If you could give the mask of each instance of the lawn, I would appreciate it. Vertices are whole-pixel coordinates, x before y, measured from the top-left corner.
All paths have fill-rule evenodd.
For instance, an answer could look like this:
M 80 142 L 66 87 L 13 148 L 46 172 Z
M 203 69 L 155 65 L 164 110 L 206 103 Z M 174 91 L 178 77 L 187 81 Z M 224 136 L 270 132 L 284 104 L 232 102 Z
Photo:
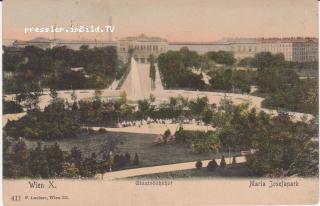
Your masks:
M 136 151 L 139 156 L 140 162 L 140 166 L 152 166 L 185 162 L 217 158 L 221 156 L 221 154 L 217 155 L 211 152 L 209 153 L 197 154 L 192 152 L 190 148 L 185 144 L 163 145 L 154 145 L 153 142 L 156 135 L 152 134 L 119 133 L 109 132 L 104 134 L 82 135 L 76 138 L 60 140 L 57 141 L 63 151 L 70 151 L 74 146 L 78 147 L 82 151 L 83 155 L 88 157 L 94 152 L 99 155 L 102 146 L 107 141 L 111 139 L 116 139 L 118 143 L 117 144 L 117 149 L 114 154 L 123 154 L 127 152 L 133 157 Z M 35 147 L 37 143 L 34 141 L 26 140 L 28 147 Z M 48 145 L 55 143 L 51 141 L 49 142 L 43 142 L 43 144 Z

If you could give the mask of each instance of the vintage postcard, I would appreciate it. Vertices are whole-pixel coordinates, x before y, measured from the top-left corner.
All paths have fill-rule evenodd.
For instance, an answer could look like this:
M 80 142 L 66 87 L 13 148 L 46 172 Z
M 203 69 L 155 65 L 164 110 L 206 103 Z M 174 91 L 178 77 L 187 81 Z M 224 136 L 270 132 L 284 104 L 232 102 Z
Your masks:
M 2 5 L 3 30 L 2 43 L 2 172 L 2 201 L 5 206 L 122 206 L 215 205 L 316 204 L 319 200 L 319 172 L 318 27 L 318 1 L 312 0 L 103 0 L 3 0 Z

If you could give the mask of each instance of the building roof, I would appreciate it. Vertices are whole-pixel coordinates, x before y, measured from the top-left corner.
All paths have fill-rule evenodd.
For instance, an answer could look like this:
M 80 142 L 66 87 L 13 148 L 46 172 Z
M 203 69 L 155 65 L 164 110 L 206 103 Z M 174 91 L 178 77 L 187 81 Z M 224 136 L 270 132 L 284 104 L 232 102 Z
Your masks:
M 310 42 L 317 43 L 318 41 L 318 39 L 317 38 L 307 37 L 290 37 L 288 38 L 259 38 L 258 41 L 262 43 L 303 43 Z
M 126 37 L 119 40 L 120 41 L 133 41 L 148 42 L 167 42 L 167 40 L 159 37 L 149 37 L 144 34 L 142 34 L 136 37 Z

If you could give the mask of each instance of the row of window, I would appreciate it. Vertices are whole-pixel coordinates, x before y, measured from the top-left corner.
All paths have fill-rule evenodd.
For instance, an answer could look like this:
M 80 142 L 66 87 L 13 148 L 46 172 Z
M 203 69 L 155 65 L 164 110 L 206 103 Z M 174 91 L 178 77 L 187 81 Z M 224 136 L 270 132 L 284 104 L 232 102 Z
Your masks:
M 155 45 L 129 45 L 127 50 L 126 47 L 120 47 L 120 51 L 125 52 L 130 49 L 133 49 L 139 51 L 153 51 L 157 52 L 161 51 L 161 52 L 165 51 L 165 48 L 161 46 Z

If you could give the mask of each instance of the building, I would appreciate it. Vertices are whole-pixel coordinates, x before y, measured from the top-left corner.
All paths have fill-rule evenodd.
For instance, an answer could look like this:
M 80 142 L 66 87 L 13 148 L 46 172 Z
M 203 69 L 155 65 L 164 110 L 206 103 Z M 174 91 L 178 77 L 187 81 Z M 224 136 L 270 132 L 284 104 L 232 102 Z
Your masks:
M 45 49 L 57 47 L 65 46 L 70 49 L 77 50 L 79 50 L 81 46 L 86 45 L 90 48 L 99 47 L 113 46 L 116 47 L 117 43 L 116 42 L 102 41 L 87 41 L 83 40 L 79 41 L 75 40 L 69 40 L 53 39 L 55 40 L 39 37 L 28 41 L 23 41 L 17 40 L 13 41 L 12 46 L 16 48 L 23 48 L 27 46 L 34 46 L 45 50 Z
M 234 53 L 236 59 L 240 60 L 246 57 L 252 57 L 256 54 L 260 52 L 270 52 L 274 54 L 280 53 L 283 54 L 286 61 L 301 62 L 305 62 L 318 61 L 318 38 L 303 38 L 297 37 L 299 38 L 245 38 L 227 39 L 222 41 L 214 42 L 201 43 L 189 42 L 175 42 L 169 43 L 168 50 L 172 50 L 175 51 L 179 50 L 183 47 L 188 47 L 189 50 L 193 50 L 198 52 L 199 54 L 203 54 L 209 51 L 220 51 L 218 50 L 230 51 Z
M 168 44 L 167 40 L 157 37 L 147 37 L 146 35 L 142 34 L 140 36 L 136 37 L 129 37 L 123 38 L 118 41 L 118 49 L 117 47 L 119 59 L 124 62 L 128 62 L 131 54 L 135 59 L 136 61 L 140 63 L 147 63 L 150 56 L 151 55 L 152 55 L 156 58 L 162 53 L 168 52 L 167 51 Z
M 228 51 L 230 50 L 230 44 L 226 42 L 169 42 L 168 46 L 168 50 L 175 51 L 177 51 L 184 47 L 186 47 L 190 50 L 195 51 L 200 54 L 204 54 L 210 51 L 217 51 L 221 50 Z
M 169 51 L 167 50 L 177 51 L 186 46 L 190 50 L 198 52 L 200 54 L 204 54 L 210 51 L 218 51 L 220 50 L 233 52 L 236 59 L 240 60 L 246 57 L 251 57 L 260 52 L 270 52 L 274 54 L 280 53 L 284 55 L 285 60 L 296 62 L 305 62 L 318 61 L 318 38 L 304 38 L 300 37 L 292 38 L 241 38 L 229 39 L 213 42 L 168 42 L 167 40 L 157 37 L 149 37 L 143 34 L 139 35 L 141 36 L 121 38 L 118 42 L 102 41 L 87 41 L 65 40 L 58 40 L 60 39 L 51 40 L 44 38 L 38 38 L 28 41 L 21 41 L 17 40 L 12 43 L 13 47 L 17 49 L 21 49 L 26 46 L 35 46 L 44 49 L 62 46 L 72 49 L 77 50 L 83 45 L 88 45 L 89 48 L 111 46 L 117 47 L 118 56 L 121 61 L 127 63 L 131 54 L 139 63 L 147 63 L 150 55 L 152 55 L 156 58 L 162 53 Z

